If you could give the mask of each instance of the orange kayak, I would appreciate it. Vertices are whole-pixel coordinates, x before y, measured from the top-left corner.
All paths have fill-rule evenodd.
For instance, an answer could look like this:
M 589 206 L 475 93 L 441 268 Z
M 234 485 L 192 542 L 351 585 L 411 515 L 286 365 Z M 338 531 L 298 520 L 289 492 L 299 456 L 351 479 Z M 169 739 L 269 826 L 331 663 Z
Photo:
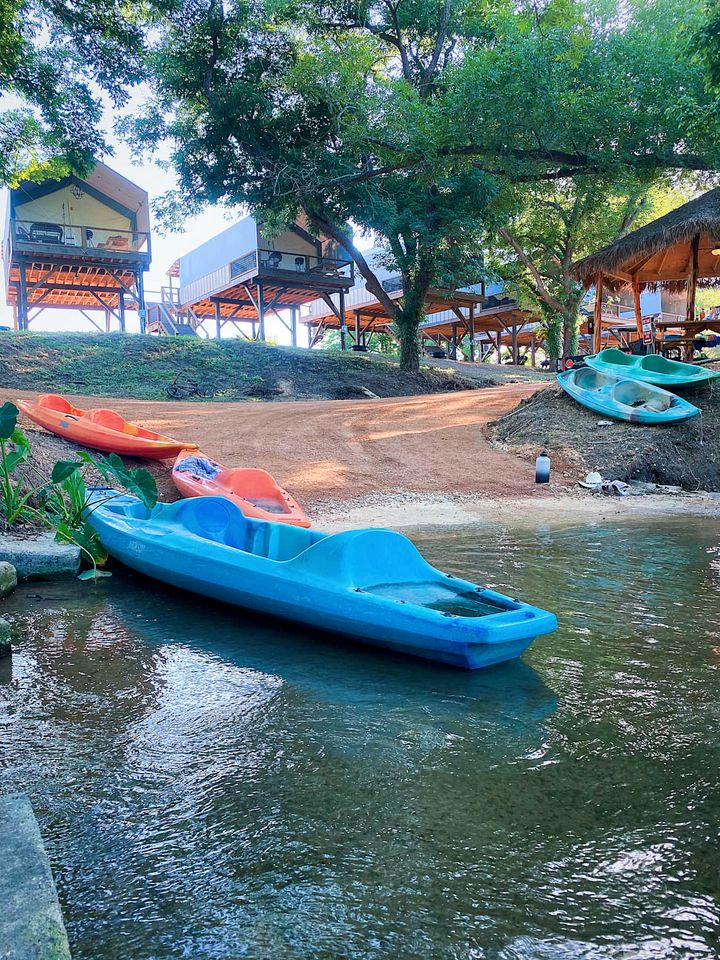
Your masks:
M 226 468 L 202 454 L 189 450 L 184 450 L 178 456 L 172 471 L 172 478 L 178 490 L 186 497 L 213 496 L 223 496 L 237 504 L 246 517 L 285 523 L 301 527 L 310 527 L 310 522 L 299 505 L 288 492 L 281 488 L 270 474 L 262 469 L 248 468 Z
M 17 406 L 27 417 L 50 432 L 67 440 L 104 452 L 149 459 L 164 459 L 176 456 L 183 449 L 197 449 L 197 445 L 183 442 L 143 428 L 126 420 L 118 413 L 109 409 L 99 409 L 83 410 L 75 407 L 61 395 L 47 394 L 39 397 L 33 402 L 18 399 Z

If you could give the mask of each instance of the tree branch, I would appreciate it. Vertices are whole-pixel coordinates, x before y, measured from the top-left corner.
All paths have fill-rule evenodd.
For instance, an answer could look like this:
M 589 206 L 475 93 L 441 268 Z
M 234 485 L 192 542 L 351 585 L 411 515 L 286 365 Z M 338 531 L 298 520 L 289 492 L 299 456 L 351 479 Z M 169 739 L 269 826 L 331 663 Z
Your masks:
M 538 296 L 554 311 L 561 314 L 566 313 L 566 307 L 555 298 L 554 298 L 545 285 L 544 281 L 537 267 L 523 249 L 517 240 L 505 229 L 502 228 L 497 231 L 501 237 L 513 250 L 519 259 L 529 271 L 535 283 Z

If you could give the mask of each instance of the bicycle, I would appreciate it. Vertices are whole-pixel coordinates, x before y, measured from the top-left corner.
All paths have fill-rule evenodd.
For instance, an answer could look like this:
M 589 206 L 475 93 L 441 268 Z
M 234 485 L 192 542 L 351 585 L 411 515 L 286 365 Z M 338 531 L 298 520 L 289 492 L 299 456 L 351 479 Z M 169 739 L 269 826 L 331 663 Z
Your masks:
M 172 399 L 183 399 L 195 397 L 206 399 L 213 398 L 215 394 L 213 390 L 201 386 L 197 381 L 193 381 L 180 375 L 176 375 L 172 383 L 166 389 L 168 397 Z

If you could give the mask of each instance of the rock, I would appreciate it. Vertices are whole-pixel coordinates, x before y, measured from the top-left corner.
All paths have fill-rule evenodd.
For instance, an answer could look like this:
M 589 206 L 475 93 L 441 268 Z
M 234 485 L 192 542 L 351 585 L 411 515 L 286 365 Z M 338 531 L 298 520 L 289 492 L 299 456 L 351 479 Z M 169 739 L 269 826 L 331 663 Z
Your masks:
M 6 620 L 0 617 L 0 659 L 12 655 L 11 638 L 11 624 Z
M 16 794 L 0 798 L 0 901 L 0 939 L 2 956 L 19 960 L 70 960 L 70 951 L 53 877 L 38 825 L 27 796 Z
M 16 589 L 17 583 L 17 572 L 14 566 L 9 562 L 4 560 L 0 562 L 0 599 L 7 597 Z
M 27 580 L 72 577 L 78 573 L 80 566 L 80 548 L 71 544 L 60 544 L 55 541 L 53 534 L 49 533 L 32 540 L 24 540 L 7 535 L 0 535 L 0 560 L 8 562 L 15 568 L 18 580 Z

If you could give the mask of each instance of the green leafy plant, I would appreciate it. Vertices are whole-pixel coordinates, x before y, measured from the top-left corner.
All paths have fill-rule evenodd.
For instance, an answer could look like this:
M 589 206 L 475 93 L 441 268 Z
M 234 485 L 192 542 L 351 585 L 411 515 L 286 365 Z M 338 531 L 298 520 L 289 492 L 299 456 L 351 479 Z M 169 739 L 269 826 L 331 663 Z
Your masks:
M 18 408 L 8 400 L 0 409 L 0 506 L 4 518 L 9 525 L 30 516 L 28 502 L 34 491 L 29 485 L 25 476 L 14 477 L 14 475 L 19 465 L 28 459 L 30 448 L 26 436 L 16 427 Z
M 144 468 L 128 468 L 117 454 L 96 458 L 83 451 L 73 460 L 59 460 L 54 465 L 49 479 L 39 478 L 39 482 L 33 484 L 28 477 L 28 469 L 18 474 L 18 467 L 29 459 L 31 449 L 28 439 L 17 427 L 18 408 L 8 401 L 0 409 L 0 509 L 9 526 L 23 520 L 34 520 L 52 528 L 58 541 L 77 545 L 92 569 L 81 575 L 84 580 L 101 576 L 97 568 L 107 560 L 107 553 L 89 521 L 96 508 L 119 495 L 111 486 L 118 485 L 138 497 L 148 509 L 152 509 L 158 501 L 157 487 L 151 474 Z M 87 473 L 90 469 L 100 476 L 110 486 L 99 488 L 87 484 Z

